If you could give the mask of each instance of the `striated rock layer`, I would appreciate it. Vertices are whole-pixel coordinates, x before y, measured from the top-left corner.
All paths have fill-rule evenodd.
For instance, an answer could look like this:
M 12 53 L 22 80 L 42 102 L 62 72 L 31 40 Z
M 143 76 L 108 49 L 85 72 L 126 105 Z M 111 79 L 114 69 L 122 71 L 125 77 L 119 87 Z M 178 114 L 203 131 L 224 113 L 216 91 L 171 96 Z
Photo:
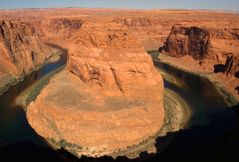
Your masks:
M 190 28 L 179 26 L 180 25 L 177 25 L 173 26 L 172 30 L 165 43 L 165 44 L 161 50 L 161 52 L 166 53 L 169 55 L 176 57 L 180 57 L 185 55 L 189 55 L 196 59 L 201 59 L 205 58 L 208 53 L 209 39 L 210 35 L 207 31 L 200 28 L 194 27 L 188 27 Z
M 131 153 L 145 151 L 149 148 L 141 148 L 139 143 L 154 139 L 162 126 L 164 119 L 163 96 L 162 98 L 163 86 L 163 81 L 161 75 L 156 72 L 150 57 L 146 53 L 143 47 L 139 41 L 129 34 L 127 28 L 116 23 L 108 24 L 97 22 L 85 21 L 77 35 L 77 39 L 70 46 L 68 60 L 66 71 L 61 72 L 51 79 L 49 84 L 45 87 L 35 101 L 28 106 L 27 113 L 27 117 L 30 124 L 38 134 L 46 138 L 52 143 L 67 150 L 79 157 L 82 155 L 96 157 L 107 155 L 111 156 L 124 155 L 128 156 Z
M 37 67 L 40 65 L 51 55 L 52 49 L 41 42 L 35 30 L 31 24 L 24 22 L 18 21 L 14 21 L 0 20 L 0 52 L 1 56 L 0 63 L 0 85 L 6 84 L 12 79 L 18 76 L 24 75 L 29 73 L 33 71 Z
M 41 33 L 43 38 L 45 38 L 47 42 L 53 43 L 68 49 L 68 45 L 77 37 L 77 34 L 83 23 L 83 21 L 81 18 L 63 17 L 49 17 L 45 19 L 39 24 L 40 28 L 40 33 Z
M 227 75 L 238 76 L 239 70 L 239 55 L 235 56 L 237 55 L 231 55 L 227 56 L 227 59 L 225 63 L 225 69 L 224 71 Z
M 239 54 L 238 48 L 236 48 L 239 44 L 237 33 L 239 32 L 239 28 L 228 29 L 222 28 L 196 27 L 192 26 L 192 27 L 185 25 L 174 25 L 162 48 L 160 49 L 162 53 L 166 53 L 168 55 L 175 57 L 181 57 L 187 55 L 191 56 L 195 59 L 200 60 L 206 58 L 218 63 L 224 63 L 228 55 L 235 54 Z
M 184 24 L 185 25 L 174 25 L 163 46 L 159 49 L 161 53 L 167 56 L 172 56 L 172 58 L 162 56 L 160 60 L 168 62 L 177 66 L 190 71 L 207 75 L 213 82 L 223 85 L 235 98 L 239 99 L 238 90 L 239 83 L 238 76 L 239 71 L 238 64 L 239 48 L 238 50 L 239 43 L 238 36 L 239 28 L 226 28 L 218 27 L 202 26 L 198 25 L 198 27 L 193 26 L 189 26 Z M 173 59 L 177 57 L 177 60 Z

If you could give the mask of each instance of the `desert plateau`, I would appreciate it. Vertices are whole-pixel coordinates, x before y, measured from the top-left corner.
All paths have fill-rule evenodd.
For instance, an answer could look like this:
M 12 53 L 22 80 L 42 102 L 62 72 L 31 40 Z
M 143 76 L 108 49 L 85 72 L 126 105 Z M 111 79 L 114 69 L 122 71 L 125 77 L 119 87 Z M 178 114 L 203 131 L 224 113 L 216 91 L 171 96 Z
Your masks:
M 0 9 L 0 155 L 1 161 L 50 161 L 54 162 L 97 161 L 127 161 L 131 162 L 176 161 L 238 161 L 239 147 L 239 18 L 239 11 L 208 9 L 159 9 L 153 7 L 149 9 L 126 8 L 66 7 L 49 7 Z

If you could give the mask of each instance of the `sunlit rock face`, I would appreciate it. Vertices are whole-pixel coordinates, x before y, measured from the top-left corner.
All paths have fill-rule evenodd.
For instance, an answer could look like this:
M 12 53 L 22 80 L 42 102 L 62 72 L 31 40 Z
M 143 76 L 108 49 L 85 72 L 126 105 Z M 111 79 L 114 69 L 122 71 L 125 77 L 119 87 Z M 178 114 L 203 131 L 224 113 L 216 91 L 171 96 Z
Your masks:
M 83 26 L 78 38 L 72 45 L 69 50 L 69 57 L 67 67 L 68 70 L 79 77 L 83 82 L 90 83 L 94 83 L 99 85 L 105 88 L 113 89 L 117 89 L 123 92 L 132 91 L 131 87 L 132 88 L 138 88 L 138 85 L 151 86 L 157 85 L 159 83 L 158 79 L 155 75 L 154 68 L 150 56 L 146 54 L 145 50 L 139 41 L 129 33 L 127 29 L 120 25 L 115 23 L 105 24 L 104 23 L 96 25 L 92 23 L 88 23 Z
M 146 53 L 140 42 L 133 36 L 129 33 L 127 29 L 119 24 L 102 20 L 96 21 L 88 21 L 84 22 L 79 30 L 76 38 L 69 47 L 69 52 L 66 70 L 53 77 L 34 102 L 29 105 L 27 111 L 27 117 L 30 124 L 38 134 L 46 138 L 52 143 L 67 150 L 80 158 L 81 155 L 96 157 L 107 155 L 116 157 L 117 155 L 128 156 L 131 154 L 138 154 L 143 151 L 147 151 L 149 147 L 140 147 L 140 144 L 149 140 L 154 140 L 162 125 L 164 120 L 164 113 L 162 91 L 163 93 L 163 81 L 161 75 L 155 71 L 151 58 Z
M 239 81 L 238 78 L 238 60 L 239 52 L 238 48 L 239 44 L 238 37 L 239 30 L 238 25 L 235 25 L 232 21 L 228 20 L 227 24 L 233 24 L 228 26 L 222 23 L 222 25 L 216 25 L 215 19 L 214 21 L 200 24 L 193 26 L 191 25 L 197 23 L 189 23 L 178 25 L 174 25 L 163 46 L 159 49 L 161 53 L 166 54 L 162 56 L 168 57 L 170 63 L 193 72 L 199 72 L 209 76 L 213 82 L 217 82 L 223 85 L 235 98 L 239 99 L 238 90 Z
M 186 56 L 184 55 L 189 55 L 196 59 L 201 59 L 205 58 L 208 52 L 209 40 L 209 34 L 207 31 L 200 28 L 194 27 L 184 27 L 179 25 L 175 25 L 172 29 L 170 34 L 167 39 L 163 47 L 161 52 L 163 52 L 167 53 L 172 56 L 177 57 Z
M 77 18 L 71 17 L 73 18 L 66 17 L 62 17 L 54 16 L 52 17 L 48 17 L 42 20 L 39 26 L 38 27 L 41 32 L 42 36 L 45 40 L 47 42 L 53 43 L 64 48 L 68 48 L 68 46 L 77 36 L 77 34 L 83 23 L 83 22 L 82 18 Z
M 9 81 L 9 78 L 17 77 L 18 76 L 27 74 L 33 71 L 37 67 L 43 63 L 52 53 L 52 49 L 44 44 L 39 38 L 37 33 L 32 25 L 28 23 L 20 21 L 0 20 L 0 52 L 1 56 L 0 63 L 0 85 L 4 85 L 4 80 Z
M 236 48 L 239 44 L 238 40 L 238 36 L 239 28 L 222 28 L 215 26 L 200 26 L 198 27 L 186 25 L 174 25 L 162 48 L 160 48 L 160 52 L 165 53 L 168 55 L 175 57 L 181 57 L 187 55 L 192 57 L 197 60 L 209 59 L 209 60 L 220 63 L 224 63 L 228 55 L 235 55 L 239 54 Z

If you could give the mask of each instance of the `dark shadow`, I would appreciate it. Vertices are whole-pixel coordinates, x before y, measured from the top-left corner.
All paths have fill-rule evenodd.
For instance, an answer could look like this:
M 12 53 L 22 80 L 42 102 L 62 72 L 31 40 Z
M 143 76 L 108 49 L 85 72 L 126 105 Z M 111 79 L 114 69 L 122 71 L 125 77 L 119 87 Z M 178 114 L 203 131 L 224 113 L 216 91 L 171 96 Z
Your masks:
M 160 52 L 156 50 L 151 50 L 153 51 L 147 51 L 147 52 L 151 57 L 153 60 L 158 60 L 158 58 L 160 54 Z
M 239 71 L 235 73 L 235 77 L 238 78 L 239 78 Z
M 218 64 L 214 65 L 214 71 L 215 73 L 224 72 L 225 70 L 225 65 L 221 64 Z
M 64 61 L 67 62 L 68 58 L 68 49 L 62 47 L 56 44 L 52 43 L 44 43 L 47 45 L 53 48 L 55 48 L 61 51 Z
M 239 86 L 238 86 L 234 89 L 237 90 L 237 94 L 239 94 Z
M 231 108 L 239 117 L 239 104 L 238 104 L 232 107 Z M 237 87 L 238 88 L 239 90 L 239 87 Z
M 159 47 L 159 52 L 163 52 L 164 48 L 163 46 L 161 47 Z

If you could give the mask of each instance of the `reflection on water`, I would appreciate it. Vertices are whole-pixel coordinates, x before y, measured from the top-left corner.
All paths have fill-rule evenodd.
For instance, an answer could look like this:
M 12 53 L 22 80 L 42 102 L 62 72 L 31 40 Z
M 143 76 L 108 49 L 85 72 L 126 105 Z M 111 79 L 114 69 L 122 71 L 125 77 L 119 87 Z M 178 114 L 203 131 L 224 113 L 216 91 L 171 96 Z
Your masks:
M 0 146 L 6 145 L 18 142 L 27 141 L 29 140 L 34 142 L 40 145 L 44 145 L 44 143 L 41 138 L 37 135 L 36 134 L 29 125 L 26 118 L 25 112 L 24 112 L 22 107 L 15 105 L 14 106 L 14 101 L 17 96 L 23 91 L 43 77 L 47 74 L 61 66 L 63 66 L 65 62 L 66 58 L 65 54 L 63 54 L 60 59 L 60 60 L 55 63 L 50 63 L 46 65 L 40 70 L 36 72 L 34 72 L 30 75 L 26 77 L 23 81 L 12 87 L 5 93 L 1 96 L 0 97 Z
M 161 158 L 162 159 L 172 160 L 174 159 L 171 155 L 175 155 L 180 159 L 186 160 L 198 156 L 198 158 L 204 158 L 209 156 L 213 159 L 217 159 L 222 160 L 227 157 L 229 153 L 225 149 L 225 145 L 228 145 L 225 142 L 226 135 L 238 126 L 238 117 L 226 104 L 223 99 L 219 94 L 213 84 L 206 79 L 196 76 L 191 74 L 185 73 L 170 66 L 162 63 L 154 62 L 156 67 L 160 69 L 160 71 L 177 79 L 176 86 L 165 80 L 165 86 L 175 91 L 184 97 L 184 98 L 190 106 L 193 112 L 192 118 L 189 124 L 188 129 L 179 132 L 174 142 Z
M 213 160 L 216 157 L 224 157 L 223 152 L 227 156 L 225 149 L 225 136 L 234 128 L 238 125 L 238 118 L 227 106 L 217 91 L 210 82 L 205 79 L 189 74 L 185 73 L 166 65 L 159 63 L 155 63 L 156 67 L 165 74 L 177 81 L 173 84 L 165 79 L 165 87 L 169 88 L 180 95 L 190 106 L 193 112 L 193 115 L 187 129 L 177 132 L 178 133 L 175 139 L 168 149 L 149 160 L 143 160 L 152 162 L 153 161 L 190 160 L 190 158 L 194 159 L 195 156 L 202 158 L 210 155 Z M 62 151 L 55 151 L 47 147 L 47 145 L 44 140 L 37 135 L 27 122 L 25 113 L 21 107 L 12 105 L 14 100 L 22 91 L 53 70 L 54 70 L 63 65 L 66 59 L 61 59 L 59 62 L 47 65 L 39 71 L 29 76 L 22 82 L 13 87 L 3 95 L 0 98 L 0 153 L 1 157 L 8 157 L 8 161 L 14 160 L 18 161 L 22 160 L 29 161 L 82 161 L 126 161 L 125 158 L 119 158 L 116 160 L 107 157 L 98 159 L 86 158 L 78 159 Z M 136 161 L 141 160 L 140 158 L 136 160 L 127 160 L 128 161 Z M 157 146 L 160 147 L 160 142 Z M 166 135 L 169 136 L 173 133 Z

